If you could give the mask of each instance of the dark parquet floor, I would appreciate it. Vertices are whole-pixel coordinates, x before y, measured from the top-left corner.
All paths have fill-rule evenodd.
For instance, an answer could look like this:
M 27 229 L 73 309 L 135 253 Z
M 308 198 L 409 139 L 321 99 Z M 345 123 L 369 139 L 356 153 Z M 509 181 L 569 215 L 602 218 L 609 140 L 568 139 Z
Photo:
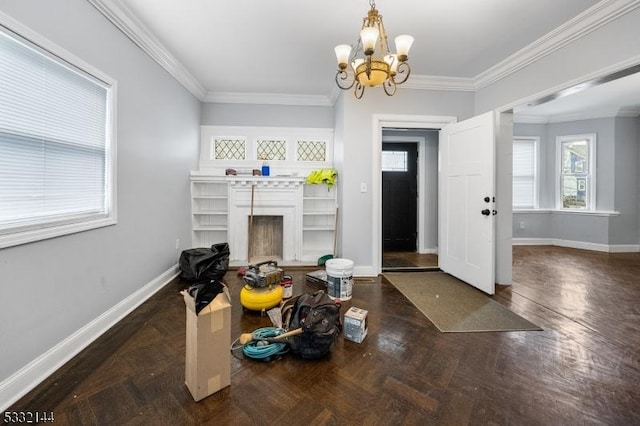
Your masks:
M 288 355 L 268 363 L 232 357 L 232 385 L 196 404 L 184 386 L 185 310 L 179 291 L 187 284 L 176 279 L 14 405 L 11 410 L 54 410 L 57 425 L 182 425 L 201 424 L 224 425 L 362 425 L 640 425 L 640 254 L 609 254 L 554 247 L 514 247 L 514 285 L 498 287 L 495 300 L 545 329 L 534 332 L 471 333 L 441 333 L 384 278 L 355 281 L 352 300 L 343 303 L 343 312 L 353 305 L 369 310 L 369 334 L 361 345 L 340 339 L 329 358 L 310 362 Z M 238 298 L 241 283 L 233 270 L 225 276 L 233 294 L 232 337 L 269 324 L 268 317 L 242 310 Z M 287 270 L 294 278 L 294 294 L 317 289 L 317 285 L 304 282 L 304 269 Z

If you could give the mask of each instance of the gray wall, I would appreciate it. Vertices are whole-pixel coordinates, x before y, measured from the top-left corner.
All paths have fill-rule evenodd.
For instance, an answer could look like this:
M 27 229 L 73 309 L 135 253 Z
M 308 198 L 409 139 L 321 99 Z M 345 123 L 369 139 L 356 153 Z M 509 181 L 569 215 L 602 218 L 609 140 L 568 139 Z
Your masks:
M 605 118 L 546 124 L 522 124 L 518 123 L 514 125 L 514 136 L 540 136 L 540 209 L 555 209 L 556 175 L 556 137 L 560 136 L 593 133 L 597 134 L 596 177 L 596 209 L 600 211 L 617 211 L 621 215 L 613 216 L 580 215 L 576 213 L 544 212 L 534 213 L 530 212 L 522 213 L 514 212 L 513 223 L 513 238 L 548 238 L 613 246 L 638 244 L 640 200 L 638 196 L 639 164 L 638 118 L 619 118 Z M 521 223 L 525 224 L 525 229 L 520 228 Z
M 372 188 L 373 179 L 380 173 L 379 165 L 374 161 L 371 145 L 373 138 L 373 115 L 378 114 L 456 116 L 459 121 L 473 116 L 473 92 L 457 92 L 399 89 L 395 96 L 389 97 L 379 88 L 367 89 L 362 100 L 356 99 L 350 91 L 342 93 L 343 103 L 341 109 L 343 124 L 341 134 L 336 128 L 336 150 L 341 152 L 342 163 L 337 163 L 342 189 L 340 201 L 342 238 L 339 252 L 340 256 L 353 260 L 358 267 L 371 268 L 374 262 L 372 251 L 373 243 L 372 237 L 373 219 L 371 214 L 373 207 L 373 191 L 360 192 L 360 184 L 365 183 L 368 188 Z
M 638 224 L 640 220 L 640 197 L 638 192 L 640 177 L 640 140 L 638 132 L 638 118 L 624 118 L 620 117 L 615 119 L 615 162 L 612 167 L 615 179 L 614 198 L 614 209 L 620 212 L 620 216 L 612 217 L 610 221 L 609 242 L 620 245 L 640 243 L 640 228 Z M 634 233 L 632 229 L 639 230 Z
M 201 125 L 240 126 L 294 127 L 321 128 L 334 128 L 334 112 L 332 107 L 314 106 L 264 105 L 250 104 L 232 104 L 202 103 Z
M 2 305 L 0 312 L 0 382 L 102 314 L 177 263 L 176 238 L 180 239 L 182 248 L 190 243 L 189 172 L 197 164 L 199 139 L 200 103 L 153 60 L 138 48 L 85 0 L 2 0 L 1 10 L 118 81 L 117 136 L 118 223 L 112 226 L 0 250 L 0 298 Z

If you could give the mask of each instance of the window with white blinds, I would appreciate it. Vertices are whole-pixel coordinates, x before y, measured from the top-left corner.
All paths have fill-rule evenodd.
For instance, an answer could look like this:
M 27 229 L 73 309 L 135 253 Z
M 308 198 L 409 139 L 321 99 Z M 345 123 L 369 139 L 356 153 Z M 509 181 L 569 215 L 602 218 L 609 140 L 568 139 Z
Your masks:
M 537 189 L 538 185 L 537 158 L 537 154 L 539 138 L 535 137 L 514 137 L 513 142 L 513 209 L 530 209 L 537 208 Z
M 84 70 L 88 67 L 66 52 L 58 52 L 46 46 L 47 42 L 35 34 L 37 44 L 0 25 L 0 150 L 0 247 L 8 246 L 79 231 L 115 223 L 113 188 L 114 141 L 112 128 L 114 83 L 104 76 L 100 78 Z

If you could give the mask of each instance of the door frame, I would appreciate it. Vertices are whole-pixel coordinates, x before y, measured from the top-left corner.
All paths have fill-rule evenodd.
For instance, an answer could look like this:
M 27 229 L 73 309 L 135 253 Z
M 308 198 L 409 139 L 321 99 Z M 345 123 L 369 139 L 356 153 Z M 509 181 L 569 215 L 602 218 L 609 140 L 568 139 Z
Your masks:
M 373 261 L 373 269 L 376 274 L 380 274 L 382 269 L 382 182 L 381 163 L 382 139 L 382 130 L 389 127 L 439 130 L 449 124 L 457 123 L 457 117 L 449 116 L 409 115 L 385 114 L 374 114 L 372 122 L 373 128 L 372 156 L 373 160 L 372 165 L 373 180 L 372 195 L 372 250 L 371 254 Z
M 417 204 L 417 218 L 416 231 L 418 236 L 417 241 L 416 251 L 422 254 L 427 253 L 425 245 L 426 213 L 424 206 L 424 200 L 426 196 L 425 186 L 422 183 L 426 173 L 426 166 L 424 162 L 426 154 L 426 138 L 423 136 L 382 136 L 382 143 L 417 143 L 418 159 L 417 167 L 416 171 L 418 199 Z M 381 195 L 382 193 L 382 185 L 381 187 Z

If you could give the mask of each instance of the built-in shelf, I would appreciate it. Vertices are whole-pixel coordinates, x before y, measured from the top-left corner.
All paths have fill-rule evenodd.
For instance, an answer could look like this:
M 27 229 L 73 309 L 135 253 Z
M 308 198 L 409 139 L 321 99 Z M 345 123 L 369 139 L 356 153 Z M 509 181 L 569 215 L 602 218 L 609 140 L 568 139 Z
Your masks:
M 213 176 L 194 171 L 191 176 L 192 229 L 192 247 L 208 247 L 215 243 L 229 242 L 232 255 L 231 262 L 246 261 L 247 245 L 247 216 L 252 209 L 255 215 L 268 214 L 282 214 L 285 220 L 284 239 L 285 252 L 283 261 L 287 263 L 316 264 L 318 257 L 333 253 L 335 242 L 335 227 L 337 210 L 336 186 L 329 188 L 325 185 L 308 185 L 304 183 L 304 178 L 295 176 Z

